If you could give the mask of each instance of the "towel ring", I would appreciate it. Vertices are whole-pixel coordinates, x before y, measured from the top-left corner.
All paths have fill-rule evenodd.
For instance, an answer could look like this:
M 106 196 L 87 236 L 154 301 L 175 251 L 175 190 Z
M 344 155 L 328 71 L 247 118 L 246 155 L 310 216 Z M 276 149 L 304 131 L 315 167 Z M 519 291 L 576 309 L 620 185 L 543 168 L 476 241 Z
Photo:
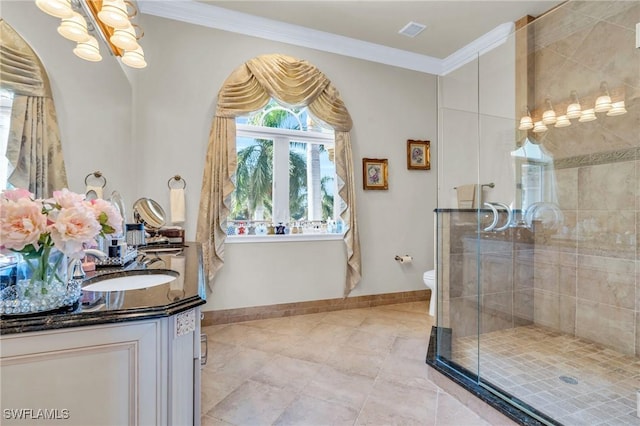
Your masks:
M 105 187 L 107 183 L 107 181 L 103 174 L 99 171 L 94 171 L 96 172 L 91 173 L 86 176 L 84 181 L 86 186 L 88 183 L 89 178 L 93 176 L 96 179 L 102 179 L 103 184 L 102 182 L 101 188 Z
M 185 189 L 186 187 L 186 182 L 180 175 L 176 175 L 174 176 L 168 180 L 168 185 L 169 189 Z M 182 182 L 183 185 L 182 188 L 173 188 L 171 185 L 173 181 L 178 182 Z

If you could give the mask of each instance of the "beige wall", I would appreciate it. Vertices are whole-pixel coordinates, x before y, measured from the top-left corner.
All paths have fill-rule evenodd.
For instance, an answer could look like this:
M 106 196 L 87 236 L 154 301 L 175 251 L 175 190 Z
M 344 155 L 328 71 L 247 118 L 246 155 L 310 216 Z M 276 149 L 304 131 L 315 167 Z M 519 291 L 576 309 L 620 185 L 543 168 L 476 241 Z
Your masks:
M 3 18 L 29 43 L 45 65 L 51 84 L 59 125 L 67 171 L 69 188 L 74 191 L 84 192 L 84 180 L 87 175 L 97 170 L 102 171 L 107 180 L 104 196 L 109 196 L 113 190 L 119 190 L 128 201 L 137 195 L 135 191 L 137 163 L 131 154 L 132 116 L 132 93 L 130 84 L 118 63 L 102 49 L 104 60 L 98 63 L 90 63 L 75 56 L 71 51 L 76 44 L 61 37 L 55 32 L 60 20 L 40 11 L 32 1 L 3 1 L 0 12 Z
M 205 153 L 218 90 L 231 72 L 248 59 L 264 53 L 283 53 L 310 61 L 328 76 L 340 92 L 353 118 L 352 140 L 356 165 L 357 197 L 362 248 L 363 278 L 353 296 L 425 289 L 421 275 L 433 266 L 433 210 L 436 204 L 437 149 L 436 108 L 436 76 L 317 51 L 143 15 L 139 19 L 146 33 L 142 41 L 149 67 L 131 72 L 134 90 L 117 61 L 102 48 L 104 60 L 99 63 L 84 62 L 72 54 L 73 43 L 56 34 L 58 20 L 39 11 L 32 2 L 3 2 L 2 13 L 18 31 L 26 33 L 48 69 L 54 88 L 71 190 L 83 191 L 85 175 L 100 169 L 108 179 L 107 193 L 115 189 L 122 193 L 128 206 L 141 196 L 153 197 L 169 212 L 167 180 L 178 173 L 187 181 L 187 239 L 194 239 Z M 339 240 L 315 243 L 239 244 L 227 246 L 226 264 L 217 280 L 205 310 L 231 308 L 342 297 L 345 272 L 344 244 Z M 364 192 L 361 188 L 361 157 L 389 158 L 389 190 Z M 406 139 L 427 139 L 432 141 L 432 171 L 406 170 Z M 414 263 L 401 265 L 394 261 L 395 254 L 414 256 Z
M 324 72 L 339 91 L 353 119 L 352 141 L 356 166 L 358 215 L 362 248 L 363 280 L 353 292 L 354 296 L 424 289 L 422 274 L 433 267 L 433 231 L 432 212 L 435 207 L 437 162 L 433 162 L 431 172 L 406 170 L 406 139 L 427 139 L 432 141 L 435 160 L 438 147 L 436 128 L 436 85 L 435 76 L 303 48 L 149 16 L 143 16 L 145 51 L 150 66 L 141 72 L 136 91 L 136 151 L 145 161 L 139 184 L 145 194 L 168 206 L 167 179 L 178 172 L 187 182 L 187 236 L 193 239 L 198 214 L 200 185 L 209 133 L 218 91 L 229 74 L 246 60 L 262 54 L 281 53 L 307 60 Z M 205 310 L 222 309 L 342 297 L 345 272 L 344 245 L 340 242 L 323 242 L 226 245 L 226 265 L 217 278 Z M 389 191 L 365 191 L 361 188 L 361 157 L 389 158 Z M 401 265 L 394 261 L 395 254 L 411 254 L 414 258 L 413 264 Z

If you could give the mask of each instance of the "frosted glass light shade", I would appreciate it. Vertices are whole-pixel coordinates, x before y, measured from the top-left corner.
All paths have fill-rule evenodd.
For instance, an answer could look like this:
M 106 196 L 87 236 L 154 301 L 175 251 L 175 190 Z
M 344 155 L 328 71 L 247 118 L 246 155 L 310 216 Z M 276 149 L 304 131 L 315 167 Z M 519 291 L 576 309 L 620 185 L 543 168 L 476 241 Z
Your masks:
M 582 111 L 582 112 L 581 116 L 578 121 L 581 122 L 586 122 L 593 121 L 597 119 L 594 109 L 589 109 Z
M 104 0 L 101 9 L 98 13 L 98 17 L 103 23 L 116 29 L 126 29 L 130 24 L 127 11 L 127 8 L 123 0 Z
M 607 112 L 607 116 L 613 116 L 622 115 L 626 113 L 627 113 L 627 111 L 625 107 L 625 102 L 623 101 L 618 101 L 620 102 L 616 102 L 612 103 L 612 105 L 611 109 Z
M 74 12 L 71 6 L 70 0 L 36 0 L 36 4 L 39 9 L 48 14 L 55 17 L 60 18 L 68 18 L 72 16 Z
M 116 46 L 124 50 L 129 50 L 133 51 L 140 47 L 137 41 L 136 35 L 133 27 L 130 23 L 125 29 L 115 29 L 112 36 L 110 38 L 110 42 Z
M 595 109 L 594 107 L 595 112 L 606 112 L 610 110 L 612 106 L 611 100 L 610 96 L 606 95 L 604 95 L 597 98 L 595 104 Z
M 543 114 L 542 119 L 542 123 L 547 124 L 554 124 L 556 121 L 556 114 L 554 110 L 545 110 Z
M 534 133 L 539 133 L 546 132 L 548 129 L 545 124 L 541 121 L 539 121 L 535 123 L 533 130 Z
M 143 68 L 147 66 L 147 64 L 144 57 L 144 53 L 141 47 L 138 47 L 137 49 L 129 51 L 125 51 L 122 57 L 122 62 L 131 67 L 136 68 Z
M 57 30 L 60 35 L 70 40 L 77 42 L 85 42 L 89 40 L 89 35 L 87 29 L 87 24 L 85 18 L 77 12 L 73 12 L 72 16 L 68 18 L 63 18 L 60 25 Z
M 88 61 L 96 62 L 102 60 L 102 57 L 99 52 L 99 48 L 97 40 L 93 36 L 89 36 L 89 40 L 85 42 L 79 42 L 74 50 L 73 48 L 73 53 L 77 56 Z
M 571 125 L 571 122 L 566 115 L 563 115 L 558 117 L 556 123 L 555 122 L 555 127 L 558 128 L 566 127 Z
M 581 105 L 578 103 L 571 103 L 567 108 L 566 113 L 566 117 L 570 119 L 580 118 L 581 114 Z
M 523 116 L 520 121 L 519 130 L 529 130 L 533 128 L 534 126 L 533 122 L 531 117 L 527 115 L 528 116 Z

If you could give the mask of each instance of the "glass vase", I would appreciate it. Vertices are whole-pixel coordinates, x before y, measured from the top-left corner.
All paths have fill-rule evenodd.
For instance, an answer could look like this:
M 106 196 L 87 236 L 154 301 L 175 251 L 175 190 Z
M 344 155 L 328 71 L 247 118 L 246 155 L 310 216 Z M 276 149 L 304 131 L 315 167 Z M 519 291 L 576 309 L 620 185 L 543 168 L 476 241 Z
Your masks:
M 57 310 L 64 307 L 69 307 L 79 300 L 81 293 L 81 281 L 68 279 L 68 261 L 66 256 L 54 247 L 47 246 L 37 255 L 23 255 L 17 256 L 18 261 L 15 265 L 15 272 L 10 283 L 0 290 L 0 313 L 4 315 L 9 314 L 26 314 Z

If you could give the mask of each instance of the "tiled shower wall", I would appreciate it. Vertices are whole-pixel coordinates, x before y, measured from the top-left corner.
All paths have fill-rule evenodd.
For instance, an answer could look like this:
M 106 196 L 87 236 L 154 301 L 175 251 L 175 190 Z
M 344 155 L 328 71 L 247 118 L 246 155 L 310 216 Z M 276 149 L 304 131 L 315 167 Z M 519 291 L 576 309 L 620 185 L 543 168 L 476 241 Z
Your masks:
M 628 114 L 610 117 L 600 112 L 596 121 L 581 123 L 574 119 L 570 128 L 550 128 L 546 134 L 533 136 L 554 156 L 558 203 L 564 214 L 564 225 L 554 230 L 540 227 L 536 229 L 534 281 L 534 320 L 536 324 L 544 325 L 603 344 L 626 354 L 640 355 L 640 276 L 638 242 L 640 223 L 640 76 L 640 51 L 634 48 L 635 24 L 640 21 L 640 2 L 571 1 L 549 15 L 534 21 L 535 45 L 535 103 L 540 106 L 548 96 L 556 105 L 566 101 L 571 90 L 576 90 L 584 109 L 598 97 L 601 82 L 606 81 L 614 101 L 624 99 Z

